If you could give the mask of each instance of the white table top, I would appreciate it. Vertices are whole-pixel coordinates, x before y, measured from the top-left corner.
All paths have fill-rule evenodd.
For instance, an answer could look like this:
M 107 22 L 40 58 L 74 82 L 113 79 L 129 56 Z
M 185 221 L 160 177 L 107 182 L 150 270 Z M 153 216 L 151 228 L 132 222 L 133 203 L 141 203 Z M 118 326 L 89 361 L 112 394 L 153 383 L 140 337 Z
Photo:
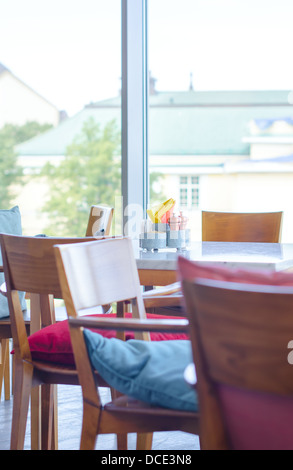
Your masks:
M 293 244 L 249 243 L 209 242 L 195 242 L 186 250 L 177 251 L 173 249 L 160 250 L 156 252 L 142 250 L 134 243 L 135 252 L 138 269 L 176 270 L 178 255 L 184 256 L 191 260 L 195 261 L 215 263 L 222 263 L 233 267 L 244 267 L 265 269 L 272 269 L 276 271 L 281 271 L 293 268 Z

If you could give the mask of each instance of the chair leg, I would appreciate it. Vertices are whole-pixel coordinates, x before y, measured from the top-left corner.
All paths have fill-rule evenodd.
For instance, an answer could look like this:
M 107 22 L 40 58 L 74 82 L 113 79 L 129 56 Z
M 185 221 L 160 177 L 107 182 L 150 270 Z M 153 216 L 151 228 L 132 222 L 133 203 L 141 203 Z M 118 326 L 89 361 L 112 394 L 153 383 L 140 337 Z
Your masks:
M 20 364 L 15 364 L 15 372 L 17 379 L 15 382 L 13 411 L 11 433 L 11 450 L 23 450 L 24 444 L 27 419 L 30 396 L 32 386 L 33 368 L 29 363 L 22 363 Z
M 52 431 L 52 435 L 51 450 L 58 450 L 58 408 L 57 389 L 57 385 L 54 385 L 54 390 L 53 409 L 53 416 Z
M 97 432 L 100 415 L 101 412 L 100 409 L 87 403 L 83 402 L 83 417 L 81 437 L 80 446 L 80 450 L 94 450 L 95 448 L 97 436 Z
M 118 434 L 116 435 L 117 443 L 117 450 L 127 450 L 128 448 L 128 438 L 127 434 Z M 120 396 L 122 394 L 113 388 L 111 388 L 111 398 L 114 399 Z M 123 336 L 124 336 L 124 332 L 121 332 Z M 125 339 L 121 337 L 120 337 L 121 340 Z
M 41 450 L 41 384 L 31 389 L 30 398 L 30 411 L 31 433 L 31 450 Z
M 4 365 L 4 386 L 5 400 L 10 400 L 10 395 L 11 391 L 10 384 L 10 359 L 9 355 L 10 351 L 9 346 L 9 339 L 5 340 L 5 349 L 6 349 L 4 362 L 3 367 Z
M 42 402 L 41 411 L 41 434 L 42 438 L 41 447 L 42 450 L 52 450 L 53 424 L 53 415 L 54 395 L 55 389 L 54 385 L 48 384 L 43 384 L 41 388 L 41 398 Z
M 128 443 L 127 434 L 117 434 L 117 450 L 128 450 Z
M 4 345 L 3 347 L 4 340 L 1 340 L 0 347 L 0 399 L 1 397 L 2 390 L 2 386 L 4 379 Z
M 1 343 L 0 364 L 0 396 L 1 398 L 2 388 L 3 383 L 4 385 L 4 390 L 5 400 L 9 400 L 10 398 L 10 380 L 9 359 L 9 339 L 1 339 Z
M 153 433 L 144 433 L 142 434 L 137 434 L 137 443 L 136 450 L 151 450 L 152 448 Z

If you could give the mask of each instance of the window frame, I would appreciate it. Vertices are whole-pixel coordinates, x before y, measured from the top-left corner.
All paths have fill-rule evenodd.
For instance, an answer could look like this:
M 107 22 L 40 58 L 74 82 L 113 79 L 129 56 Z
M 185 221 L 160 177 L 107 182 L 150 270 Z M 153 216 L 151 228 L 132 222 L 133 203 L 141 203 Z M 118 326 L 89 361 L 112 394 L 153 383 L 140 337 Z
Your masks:
M 135 214 L 137 229 L 141 223 L 141 219 L 146 217 L 149 189 L 148 178 L 148 69 L 147 46 L 147 0 L 121 0 L 122 59 L 122 107 L 121 111 L 122 151 L 121 171 L 122 195 L 122 221 L 125 235 L 130 235 L 127 228 L 129 220 Z

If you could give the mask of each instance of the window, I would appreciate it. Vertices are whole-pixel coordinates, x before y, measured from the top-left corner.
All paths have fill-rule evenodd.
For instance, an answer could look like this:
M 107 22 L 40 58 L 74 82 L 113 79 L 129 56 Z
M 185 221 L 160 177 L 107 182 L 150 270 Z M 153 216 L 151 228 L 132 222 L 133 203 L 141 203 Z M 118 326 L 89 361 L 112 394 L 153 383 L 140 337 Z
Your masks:
M 289 0 L 265 0 L 238 2 L 231 0 L 183 0 L 179 3 L 175 0 L 148 0 L 149 15 L 148 34 L 149 68 L 150 72 L 149 95 L 149 175 L 155 174 L 161 189 L 161 198 L 176 197 L 177 211 L 183 206 L 189 211 L 192 239 L 201 239 L 201 225 L 200 210 L 237 211 L 249 212 L 284 210 L 282 241 L 293 241 L 293 210 L 291 202 L 293 197 L 293 102 L 292 98 L 293 64 L 290 60 L 291 27 L 290 23 L 293 13 L 293 3 Z
M 291 159 L 293 154 L 292 99 L 293 65 L 290 59 L 292 0 L 252 0 L 237 2 L 230 0 L 139 0 L 110 0 L 101 3 L 94 0 L 60 1 L 12 0 L 1 5 L 0 38 L 2 46 L 0 72 L 0 156 L 16 170 L 14 184 L 2 176 L 0 197 L 2 208 L 17 203 L 21 209 L 25 234 L 37 233 L 62 227 L 74 235 L 82 225 L 77 216 L 75 227 L 66 214 L 67 207 L 74 207 L 75 214 L 86 214 L 90 200 L 109 203 L 113 195 L 124 193 L 126 204 L 138 202 L 145 209 L 145 201 L 160 201 L 176 196 L 177 213 L 181 202 L 188 207 L 192 239 L 199 239 L 200 208 L 207 210 L 238 211 L 284 210 L 283 241 L 293 239 L 293 175 Z M 84 130 L 88 137 L 95 131 L 100 137 L 106 123 L 114 121 L 125 140 L 121 143 L 113 127 L 105 133 L 111 137 L 111 164 L 99 174 L 86 173 L 81 156 L 81 133 L 76 134 L 77 141 L 64 142 L 61 133 L 71 121 L 77 128 L 84 114 L 98 115 L 99 129 L 91 127 Z M 39 171 L 49 161 L 52 165 L 51 170 L 67 157 L 68 151 L 78 164 L 76 173 L 61 187 L 85 188 L 87 200 L 76 191 L 69 191 L 61 204 L 56 194 L 52 197 L 56 183 L 44 185 L 44 174 Z M 6 149 L 7 132 L 15 132 L 4 127 L 8 123 L 22 127 L 29 120 L 38 120 L 38 127 L 21 128 L 14 146 L 18 158 Z M 59 135 L 54 144 L 46 140 L 54 130 Z M 180 175 L 189 177 L 186 187 L 180 183 Z M 36 113 L 26 117 L 22 109 Z M 23 171 L 19 177 L 16 163 Z M 148 11 L 148 23 L 146 27 L 146 7 Z M 118 183 L 113 192 L 112 181 Z
M 92 0 L 49 0 L 41 1 L 35 0 L 13 0 L 1 3 L 0 26 L 1 57 L 0 72 L 0 161 L 7 160 L 7 145 L 9 144 L 9 161 L 12 168 L 19 168 L 12 183 L 4 172 L 0 175 L 2 188 L 7 186 L 7 191 L 0 193 L 0 207 L 4 209 L 18 204 L 22 215 L 23 233 L 29 235 L 44 233 L 51 235 L 84 235 L 90 206 L 94 204 L 115 204 L 115 198 L 121 198 L 121 0 L 109 0 L 103 2 Z
M 199 209 L 199 176 L 180 176 L 180 204 L 181 208 L 194 209 Z

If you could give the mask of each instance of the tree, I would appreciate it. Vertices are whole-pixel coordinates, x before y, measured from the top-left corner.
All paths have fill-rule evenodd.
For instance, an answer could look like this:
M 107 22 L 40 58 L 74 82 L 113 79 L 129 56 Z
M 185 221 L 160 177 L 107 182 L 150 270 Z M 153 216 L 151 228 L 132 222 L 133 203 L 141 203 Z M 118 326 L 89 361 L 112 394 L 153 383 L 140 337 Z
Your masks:
M 64 158 L 57 167 L 47 163 L 42 172 L 48 179 L 50 187 L 49 199 L 44 206 L 44 210 L 48 215 L 50 222 L 45 230 L 48 235 L 57 233 L 63 236 L 84 236 L 90 205 L 98 203 L 113 205 L 116 197 L 121 194 L 121 175 L 121 137 L 115 121 L 111 121 L 102 129 L 101 125 L 91 118 L 84 123 L 81 132 L 68 147 Z
M 49 124 L 41 125 L 36 122 L 27 122 L 26 124 L 21 126 L 12 124 L 7 124 L 0 129 L 0 208 L 6 209 L 10 206 L 15 195 L 14 195 L 12 187 L 19 182 L 23 173 L 21 168 L 17 162 L 17 155 L 14 149 L 15 145 L 25 141 L 51 127 Z
M 165 177 L 162 173 L 156 172 L 151 172 L 149 176 L 150 196 L 150 206 L 153 206 L 162 202 L 167 199 L 167 197 L 164 192 L 162 188 L 162 183 Z

